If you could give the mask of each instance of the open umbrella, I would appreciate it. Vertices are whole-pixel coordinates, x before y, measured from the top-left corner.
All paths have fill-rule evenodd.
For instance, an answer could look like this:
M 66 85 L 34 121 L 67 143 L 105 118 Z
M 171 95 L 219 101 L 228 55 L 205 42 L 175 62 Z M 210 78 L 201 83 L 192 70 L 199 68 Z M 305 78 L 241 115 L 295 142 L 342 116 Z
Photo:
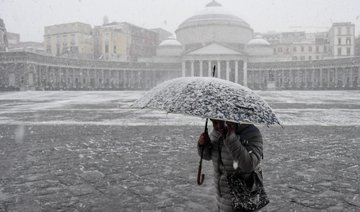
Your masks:
M 203 77 L 182 77 L 163 82 L 149 91 L 141 98 L 136 101 L 132 106 L 138 108 L 147 108 L 161 110 L 171 113 L 181 113 L 206 118 L 205 131 L 207 134 L 207 124 L 208 118 L 234 122 L 243 123 L 265 124 L 267 125 L 280 124 L 279 120 L 273 112 L 271 108 L 264 100 L 251 90 L 245 87 L 235 83 L 217 78 Z M 203 149 L 201 147 L 201 155 L 198 172 L 197 182 L 200 186 L 204 180 L 204 174 L 201 174 Z
M 165 111 L 169 113 L 178 113 L 191 115 L 201 117 L 241 123 L 265 124 L 267 125 L 280 124 L 279 120 L 273 112 L 270 106 L 264 100 L 251 90 L 243 86 L 229 81 L 216 78 L 206 77 L 181 77 L 163 82 L 149 91 L 141 98 L 136 101 L 132 106 L 138 108 L 147 108 Z

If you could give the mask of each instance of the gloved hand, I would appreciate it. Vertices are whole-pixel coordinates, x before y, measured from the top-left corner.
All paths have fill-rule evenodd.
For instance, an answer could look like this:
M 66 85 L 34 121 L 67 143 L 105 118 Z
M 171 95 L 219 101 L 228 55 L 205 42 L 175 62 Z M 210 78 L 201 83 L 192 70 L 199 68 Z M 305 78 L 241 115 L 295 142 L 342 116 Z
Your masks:
M 226 122 L 227 130 L 227 134 L 229 135 L 235 133 L 237 127 L 237 123 L 231 122 Z
M 199 145 L 204 145 L 208 143 L 209 141 L 210 143 L 210 139 L 209 136 L 207 132 L 203 132 L 199 137 L 198 142 Z

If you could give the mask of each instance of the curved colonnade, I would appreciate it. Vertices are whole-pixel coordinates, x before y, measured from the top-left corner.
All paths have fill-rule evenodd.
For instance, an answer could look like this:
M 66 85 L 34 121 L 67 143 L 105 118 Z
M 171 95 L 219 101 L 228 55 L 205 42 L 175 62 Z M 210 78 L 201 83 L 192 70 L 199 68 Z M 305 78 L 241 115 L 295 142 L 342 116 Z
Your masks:
M 147 90 L 166 80 L 182 76 L 211 76 L 211 67 L 217 66 L 216 77 L 242 84 L 252 89 L 360 89 L 360 57 L 310 61 L 250 63 L 240 59 L 228 61 L 214 60 L 185 61 L 181 63 L 138 63 L 102 61 L 83 60 L 45 56 L 27 52 L 1 52 L 0 57 L 0 90 L 124 90 Z

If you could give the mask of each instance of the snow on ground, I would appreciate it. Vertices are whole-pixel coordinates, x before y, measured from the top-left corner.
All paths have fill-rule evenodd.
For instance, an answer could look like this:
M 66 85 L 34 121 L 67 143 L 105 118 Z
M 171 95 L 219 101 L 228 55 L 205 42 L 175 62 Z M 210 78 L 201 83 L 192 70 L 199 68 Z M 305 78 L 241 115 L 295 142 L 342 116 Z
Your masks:
M 201 125 L 204 123 L 204 119 L 178 114 L 167 114 L 161 111 L 147 110 L 142 110 L 131 108 L 131 104 L 137 99 L 144 95 L 145 91 L 28 91 L 24 92 L 6 92 L 0 93 L 0 124 L 32 124 L 39 125 L 52 124 L 80 125 L 84 124 L 89 125 L 112 125 L 127 126 L 150 125 L 168 125 L 172 126 Z M 337 126 L 360 125 L 360 91 L 257 91 L 258 94 L 266 100 L 273 109 L 284 125 L 312 125 Z M 49 120 L 47 114 L 57 114 Z M 88 112 L 92 112 L 93 116 L 89 117 Z
M 84 91 L 76 92 L 62 91 L 46 92 L 29 91 L 25 92 L 0 92 L 0 211 L 175 211 L 215 211 L 213 179 L 211 162 L 204 161 L 203 171 L 206 176 L 203 186 L 196 186 L 197 167 L 199 159 L 196 148 L 196 139 L 203 129 L 204 119 L 149 110 L 138 110 L 130 107 L 135 100 L 143 95 L 144 91 Z M 271 202 L 264 211 L 358 211 L 360 207 L 359 186 L 359 165 L 360 91 L 257 91 L 273 108 L 286 128 L 260 126 L 264 141 L 264 183 Z

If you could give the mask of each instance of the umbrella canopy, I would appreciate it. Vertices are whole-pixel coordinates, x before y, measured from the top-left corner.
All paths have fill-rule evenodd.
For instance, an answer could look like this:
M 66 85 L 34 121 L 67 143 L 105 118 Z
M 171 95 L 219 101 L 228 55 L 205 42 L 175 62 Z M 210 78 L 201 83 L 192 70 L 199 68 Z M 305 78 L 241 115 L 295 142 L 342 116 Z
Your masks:
M 243 123 L 266 124 L 266 125 L 279 124 L 280 122 L 273 112 L 271 108 L 264 100 L 251 90 L 243 86 L 229 81 L 216 78 L 206 77 L 181 77 L 166 81 L 158 85 L 149 91 L 141 98 L 136 101 L 132 106 L 136 108 L 147 108 L 161 110 L 171 113 L 178 113 L 191 115 L 200 117 Z

